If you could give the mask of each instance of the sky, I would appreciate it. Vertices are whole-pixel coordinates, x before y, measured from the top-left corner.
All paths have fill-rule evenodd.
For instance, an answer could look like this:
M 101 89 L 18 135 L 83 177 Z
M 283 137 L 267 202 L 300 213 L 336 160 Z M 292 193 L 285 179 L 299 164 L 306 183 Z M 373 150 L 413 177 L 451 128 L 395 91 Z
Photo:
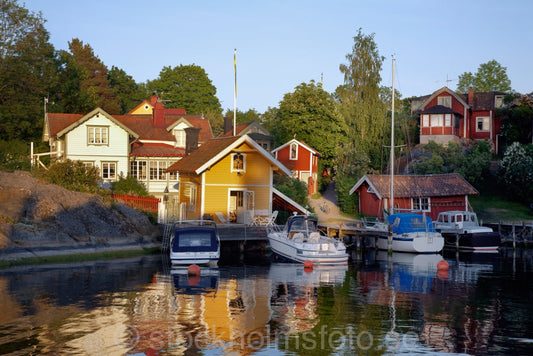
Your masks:
M 217 90 L 217 96 L 224 110 L 234 108 L 234 83 L 233 56 L 236 49 L 237 69 L 237 110 L 242 111 L 253 109 L 261 113 L 272 107 L 277 107 L 285 94 L 293 92 L 298 84 L 322 81 L 324 90 L 332 93 L 344 81 L 338 65 L 347 63 L 346 55 L 351 53 L 359 28 L 366 35 L 373 35 L 380 55 L 385 57 L 381 73 L 382 85 L 392 86 L 392 57 L 396 59 L 395 88 L 404 97 L 428 95 L 445 86 L 455 90 L 460 75 L 466 72 L 475 73 L 482 64 L 494 59 L 506 69 L 512 89 L 520 93 L 533 92 L 533 27 L 531 23 L 533 0 L 447 0 L 262 0 L 156 0 L 150 1 L 128 0 L 19 0 L 19 4 L 34 12 L 42 12 L 51 42 L 57 50 L 68 50 L 68 42 L 76 38 L 91 46 L 94 52 L 109 69 L 114 66 L 123 70 L 139 83 L 157 78 L 164 67 L 195 64 L 203 68 Z

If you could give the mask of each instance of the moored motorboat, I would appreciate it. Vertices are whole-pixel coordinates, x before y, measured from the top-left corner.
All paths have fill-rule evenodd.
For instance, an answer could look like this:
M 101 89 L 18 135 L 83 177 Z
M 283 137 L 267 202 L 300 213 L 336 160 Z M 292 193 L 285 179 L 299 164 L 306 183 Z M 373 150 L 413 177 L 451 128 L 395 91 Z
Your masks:
M 438 253 L 443 249 L 444 241 L 442 235 L 435 230 L 430 217 L 424 215 L 413 213 L 397 213 L 388 216 L 388 224 L 380 224 L 373 227 L 376 232 L 376 245 L 378 249 L 400 252 L 423 253 Z M 389 234 L 391 234 L 392 239 L 389 246 Z
M 480 226 L 475 212 L 465 211 L 450 211 L 440 213 L 437 219 L 434 223 L 435 229 L 441 233 L 445 240 L 445 246 L 448 247 L 466 251 L 483 252 L 497 252 L 501 242 L 500 234 L 488 227 Z
M 284 228 L 279 230 L 274 227 L 269 227 L 268 234 L 269 243 L 273 252 L 278 255 L 295 262 L 302 263 L 309 261 L 315 264 L 345 264 L 348 260 L 348 256 L 345 245 L 340 241 L 323 235 L 318 229 L 317 219 L 313 217 L 301 215 L 296 215 L 289 218 Z
M 173 223 L 170 233 L 169 246 L 170 261 L 174 265 L 189 265 L 193 264 L 202 265 L 216 265 L 220 257 L 220 240 L 215 222 L 208 220 L 186 220 Z

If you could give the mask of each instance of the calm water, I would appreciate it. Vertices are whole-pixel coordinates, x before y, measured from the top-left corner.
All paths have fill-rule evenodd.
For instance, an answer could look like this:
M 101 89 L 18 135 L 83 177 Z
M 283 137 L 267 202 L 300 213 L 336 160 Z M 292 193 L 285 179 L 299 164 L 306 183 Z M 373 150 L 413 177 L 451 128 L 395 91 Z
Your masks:
M 66 265 L 26 267 L 0 271 L 0 354 L 185 355 L 268 355 L 437 354 L 533 354 L 533 250 L 504 251 L 497 254 L 444 256 L 450 267 L 448 272 L 438 272 L 436 264 L 444 258 L 440 255 L 412 255 L 395 253 L 392 257 L 373 251 L 343 267 L 316 267 L 308 273 L 300 265 L 271 263 L 266 259 L 257 258 L 232 265 L 224 262 L 216 269 L 203 269 L 200 279 L 188 277 L 185 270 L 171 269 L 158 255 L 133 259 Z

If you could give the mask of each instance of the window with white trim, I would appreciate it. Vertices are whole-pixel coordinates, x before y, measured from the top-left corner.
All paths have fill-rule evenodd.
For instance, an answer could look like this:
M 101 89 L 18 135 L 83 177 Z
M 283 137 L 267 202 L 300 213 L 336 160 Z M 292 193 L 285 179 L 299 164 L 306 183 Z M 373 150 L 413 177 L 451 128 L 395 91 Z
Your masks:
M 174 134 L 176 141 L 176 147 L 185 147 L 186 145 L 186 134 L 184 130 L 180 129 L 181 130 L 174 130 Z
M 297 160 L 298 158 L 298 145 L 295 143 L 291 143 L 290 148 L 290 160 Z
M 429 127 L 429 116 L 428 114 L 424 114 L 423 116 L 422 114 L 422 126 L 425 127 Z
M 451 127 L 452 123 L 452 115 L 450 114 L 445 114 L 444 119 L 444 125 L 448 127 Z
M 443 114 L 432 114 L 431 117 L 431 127 L 442 127 L 443 125 Z
M 147 177 L 147 161 L 145 160 L 136 160 L 130 162 L 130 175 L 135 178 L 139 181 L 146 181 Z
M 412 198 L 412 209 L 415 210 L 429 212 L 430 210 L 430 198 L 425 197 L 422 197 L 418 198 Z
M 451 96 L 440 96 L 437 98 L 438 104 L 446 107 L 451 108 L 451 102 L 452 104 Z
M 167 167 L 167 162 L 165 161 L 149 161 L 149 179 L 157 181 L 163 180 L 167 179 L 165 177 L 165 171 Z
M 116 162 L 102 162 L 102 178 L 108 180 L 116 180 Z
M 235 153 L 231 155 L 231 172 L 245 172 L 246 170 L 246 155 L 242 153 Z
M 87 140 L 88 144 L 93 145 L 107 145 L 109 142 L 109 127 L 105 126 L 87 126 L 87 133 L 88 137 Z
M 479 132 L 487 132 L 490 130 L 489 123 L 489 117 L 477 117 L 476 120 L 476 131 Z

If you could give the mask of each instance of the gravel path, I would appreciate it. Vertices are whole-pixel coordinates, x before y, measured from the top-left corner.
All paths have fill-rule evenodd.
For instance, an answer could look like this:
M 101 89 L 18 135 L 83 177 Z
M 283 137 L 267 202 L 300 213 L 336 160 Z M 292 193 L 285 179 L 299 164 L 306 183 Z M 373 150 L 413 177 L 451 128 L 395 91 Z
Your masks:
M 327 188 L 321 197 L 317 199 L 309 199 L 311 207 L 312 205 L 318 218 L 319 223 L 324 224 L 334 224 L 354 222 L 358 221 L 358 220 L 342 216 L 339 208 L 337 205 L 337 201 L 335 189 L 335 181 L 332 181 Z

